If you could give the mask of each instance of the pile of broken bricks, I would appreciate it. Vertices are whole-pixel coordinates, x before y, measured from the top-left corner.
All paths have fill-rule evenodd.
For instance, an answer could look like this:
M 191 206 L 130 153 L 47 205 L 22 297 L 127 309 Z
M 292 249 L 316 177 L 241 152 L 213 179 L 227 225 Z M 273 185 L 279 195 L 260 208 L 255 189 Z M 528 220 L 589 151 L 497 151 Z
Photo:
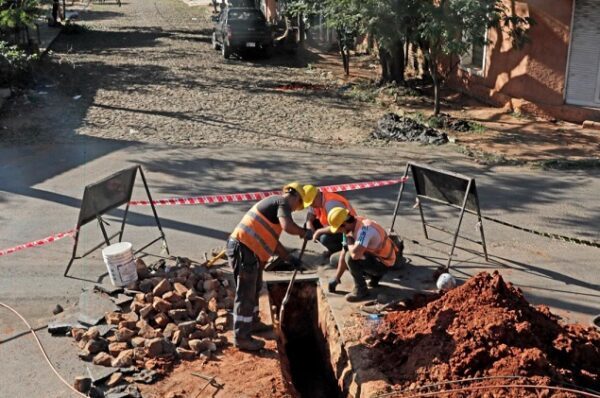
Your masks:
M 188 258 L 176 257 L 166 261 L 162 259 L 148 267 L 141 259 L 136 260 L 138 281 L 124 289 L 96 285 L 94 291 L 83 291 L 75 315 L 65 312 L 49 323 L 49 331 L 54 334 L 70 334 L 80 347 L 79 357 L 85 361 L 91 362 L 87 376 L 77 378 L 75 386 L 78 390 L 91 396 L 101 396 L 108 398 L 142 397 L 134 383 L 152 383 L 169 371 L 177 360 L 210 360 L 216 351 L 227 343 L 225 333 L 232 325 L 230 311 L 233 307 L 234 292 L 230 281 L 223 272 L 217 269 L 208 268 L 206 264 L 193 263 Z

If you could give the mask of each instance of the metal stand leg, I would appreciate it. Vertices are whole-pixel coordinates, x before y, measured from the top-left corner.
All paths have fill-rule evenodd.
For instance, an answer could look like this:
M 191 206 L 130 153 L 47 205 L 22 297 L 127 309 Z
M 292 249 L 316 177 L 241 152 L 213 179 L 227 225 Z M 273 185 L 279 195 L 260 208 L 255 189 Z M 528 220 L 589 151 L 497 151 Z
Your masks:
M 97 219 L 104 238 L 106 245 L 109 246 L 110 244 L 110 239 L 104 226 L 104 220 L 98 214 Z
M 469 194 L 473 180 L 471 179 L 468 183 L 462 205 L 459 218 L 458 224 L 455 232 L 453 238 L 453 240 L 446 268 L 446 271 L 449 270 L 456 244 L 465 211 Z
M 390 228 L 390 233 L 394 233 L 394 227 L 398 212 L 400 203 L 405 185 L 404 179 L 408 176 L 408 174 L 410 163 L 407 163 L 403 177 L 403 181 L 401 184 L 399 191 L 398 196 L 395 207 L 392 222 Z
M 127 217 L 128 216 L 129 206 L 130 206 L 128 201 L 125 209 L 124 214 L 121 225 L 119 236 L 119 242 L 123 241 L 122 240 L 123 235 Z
M 72 251 L 72 255 L 65 271 L 63 275 L 65 277 L 67 276 L 74 261 L 76 257 L 76 254 L 78 245 L 79 231 L 80 227 L 79 224 L 76 228 L 76 232 L 75 232 L 73 249 Z
M 140 175 L 141 175 L 144 187 L 149 200 L 156 223 L 161 235 L 165 249 L 167 254 L 170 254 L 166 238 L 161 225 L 156 209 L 153 203 L 153 201 L 147 182 L 145 176 L 141 167 L 139 167 Z
M 418 195 L 417 197 L 418 203 L 418 207 L 422 223 L 423 230 L 425 238 L 425 239 L 429 240 L 427 229 L 421 202 L 420 201 Z

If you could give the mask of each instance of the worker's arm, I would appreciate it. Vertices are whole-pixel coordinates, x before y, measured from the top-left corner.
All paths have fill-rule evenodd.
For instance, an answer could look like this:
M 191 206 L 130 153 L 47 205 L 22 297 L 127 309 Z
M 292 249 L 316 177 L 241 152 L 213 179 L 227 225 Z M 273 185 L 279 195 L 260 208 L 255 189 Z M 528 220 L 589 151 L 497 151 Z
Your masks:
M 279 258 L 280 258 L 285 261 L 288 259 L 289 259 L 290 255 L 286 248 L 280 243 L 278 242 L 277 246 L 276 247 L 275 252 Z
M 343 249 L 340 254 L 339 260 L 338 262 L 336 274 L 335 278 L 338 283 L 340 283 L 341 279 L 342 276 L 347 269 L 347 265 L 345 259 L 346 250 L 344 249 Z
M 331 231 L 329 226 L 327 226 L 316 230 L 314 233 L 313 237 L 313 241 L 316 242 L 318 241 L 321 235 L 324 235 L 331 234 Z
M 349 245 L 349 252 L 352 259 L 356 260 L 363 259 L 366 248 L 358 243 L 354 243 L 356 244 Z
M 283 230 L 289 234 L 298 236 L 302 238 L 304 237 L 306 233 L 305 229 L 297 225 L 291 218 L 287 217 L 279 217 L 280 225 L 281 225 Z
M 312 230 L 315 231 L 316 229 L 314 225 L 315 217 L 313 213 L 309 212 L 307 215 L 307 228 Z

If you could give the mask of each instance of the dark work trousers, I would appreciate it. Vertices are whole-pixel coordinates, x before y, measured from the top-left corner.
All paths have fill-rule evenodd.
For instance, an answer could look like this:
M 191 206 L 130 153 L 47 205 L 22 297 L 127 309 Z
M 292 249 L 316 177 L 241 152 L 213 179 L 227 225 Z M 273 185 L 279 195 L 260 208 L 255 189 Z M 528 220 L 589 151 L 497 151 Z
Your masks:
M 345 260 L 349 270 L 354 280 L 356 289 L 361 290 L 366 290 L 367 288 L 365 276 L 371 276 L 379 279 L 388 271 L 390 267 L 388 267 L 379 261 L 376 257 L 369 253 L 365 253 L 364 259 L 356 260 L 352 259 L 348 251 L 345 255 Z
M 329 234 L 324 234 L 319 237 L 319 242 L 331 253 L 336 253 L 342 250 L 342 245 L 343 233 L 333 233 L 335 234 L 327 233 Z M 321 223 L 317 218 L 313 222 L 314 229 L 319 229 L 323 227 Z
M 234 306 L 234 332 L 236 338 L 248 338 L 251 333 L 252 323 L 258 319 L 259 303 L 259 296 L 262 285 L 262 270 L 255 254 L 245 245 L 234 239 L 230 238 L 227 242 L 226 253 L 228 257 L 228 261 L 233 270 L 236 287 Z

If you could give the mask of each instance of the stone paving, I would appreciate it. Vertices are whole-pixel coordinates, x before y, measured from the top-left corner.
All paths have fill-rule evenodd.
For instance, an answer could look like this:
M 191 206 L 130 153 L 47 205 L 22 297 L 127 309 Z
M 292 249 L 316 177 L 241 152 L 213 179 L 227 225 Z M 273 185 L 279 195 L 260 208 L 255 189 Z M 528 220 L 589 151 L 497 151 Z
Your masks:
M 0 143 L 9 144 L 36 142 L 69 142 L 77 135 L 135 141 L 199 146 L 232 144 L 274 147 L 301 148 L 345 145 L 363 141 L 378 113 L 363 104 L 348 102 L 335 90 L 284 90 L 283 85 L 312 83 L 320 86 L 328 82 L 308 65 L 311 55 L 307 53 L 297 57 L 279 55 L 267 60 L 258 57 L 224 60 L 219 53 L 211 48 L 212 23 L 210 17 L 212 8 L 205 1 L 204 6 L 191 7 L 178 0 L 151 1 L 131 0 L 119 7 L 111 2 L 93 5 L 80 15 L 85 32 L 68 35 L 64 34 L 54 43 L 52 53 L 40 68 L 37 86 L 27 95 L 8 106 L 0 123 L 3 127 Z

